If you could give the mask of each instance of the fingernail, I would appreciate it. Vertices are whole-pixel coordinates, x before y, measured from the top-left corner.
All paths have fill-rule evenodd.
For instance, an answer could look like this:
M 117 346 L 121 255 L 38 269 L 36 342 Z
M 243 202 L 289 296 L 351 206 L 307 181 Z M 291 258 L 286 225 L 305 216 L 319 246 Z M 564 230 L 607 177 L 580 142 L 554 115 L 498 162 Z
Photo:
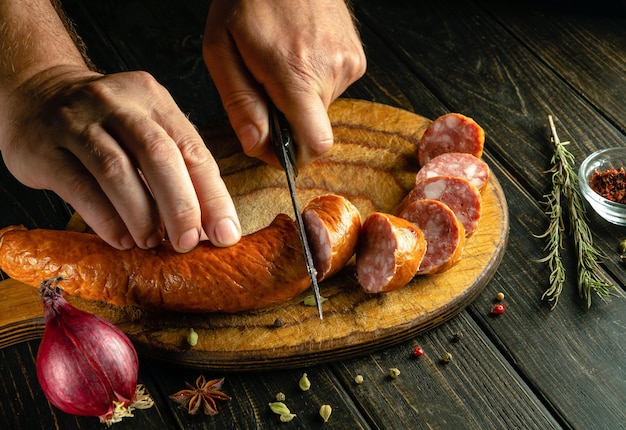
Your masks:
M 199 233 L 197 229 L 190 229 L 181 235 L 178 242 L 178 246 L 180 250 L 187 251 L 192 249 L 198 244 L 199 240 Z
M 243 148 L 245 152 L 251 152 L 258 143 L 260 138 L 260 133 L 258 129 L 253 124 L 248 124 L 238 130 L 238 137 Z
M 120 240 L 120 246 L 125 250 L 133 248 L 135 245 L 135 243 L 131 235 L 124 235 Z
M 159 233 L 156 233 L 146 240 L 146 247 L 149 249 L 157 247 L 162 241 L 163 236 Z
M 232 219 L 228 218 L 224 218 L 218 222 L 215 226 L 214 232 L 217 243 L 222 246 L 229 246 L 234 244 L 238 242 L 241 237 L 241 233 L 240 229 L 236 223 Z

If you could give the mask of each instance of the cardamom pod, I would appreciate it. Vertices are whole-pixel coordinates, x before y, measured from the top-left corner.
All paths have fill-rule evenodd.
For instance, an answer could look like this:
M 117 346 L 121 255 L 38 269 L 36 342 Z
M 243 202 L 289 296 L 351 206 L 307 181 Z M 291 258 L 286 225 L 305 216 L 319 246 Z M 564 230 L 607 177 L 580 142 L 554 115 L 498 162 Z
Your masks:
M 198 337 L 198 333 L 192 328 L 191 328 L 188 333 L 187 337 L 187 341 L 190 346 L 193 347 L 197 345 Z
M 303 373 L 303 374 L 299 381 L 299 386 L 302 391 L 306 391 L 310 389 L 311 385 L 311 384 L 306 373 Z
M 270 408 L 274 413 L 282 416 L 283 415 L 291 414 L 290 410 L 289 409 L 286 405 L 285 403 L 278 401 L 277 402 L 273 402 L 269 403 Z
M 328 422 L 329 419 L 332 412 L 332 409 L 330 405 L 326 404 L 325 404 L 320 407 L 319 413 L 321 417 L 322 417 L 325 423 Z

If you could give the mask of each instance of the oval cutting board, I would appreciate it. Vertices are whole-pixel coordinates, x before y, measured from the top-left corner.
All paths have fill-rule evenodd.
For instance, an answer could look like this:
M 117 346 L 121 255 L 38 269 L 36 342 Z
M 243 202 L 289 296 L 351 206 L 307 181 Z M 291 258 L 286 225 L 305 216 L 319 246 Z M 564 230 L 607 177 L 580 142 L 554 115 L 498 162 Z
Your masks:
M 302 304 L 309 292 L 280 305 L 257 311 L 234 314 L 180 314 L 120 307 L 70 298 L 75 306 L 109 319 L 128 334 L 141 354 L 198 368 L 233 371 L 302 367 L 355 356 L 406 340 L 449 319 L 465 308 L 483 289 L 495 272 L 502 258 L 508 237 L 508 215 L 505 197 L 493 174 L 483 195 L 483 213 L 478 230 L 468 239 L 460 262 L 447 272 L 437 275 L 415 277 L 409 285 L 394 292 L 377 295 L 365 295 L 356 283 L 353 261 L 335 277 L 321 283 L 324 319 L 320 321 L 315 308 Z M 431 120 L 404 110 L 360 100 L 340 99 L 329 108 L 336 142 L 331 151 L 320 160 L 300 171 L 297 180 L 298 195 L 302 206 L 310 197 L 330 191 L 346 196 L 360 209 L 363 219 L 375 210 L 393 213 L 395 208 L 412 188 L 417 170 L 416 144 Z M 230 128 L 224 125 L 209 131 L 203 135 L 219 162 L 223 177 L 235 201 L 245 234 L 267 225 L 278 212 L 293 214 L 283 172 L 243 155 Z M 0 306 L 0 347 L 40 335 L 42 327 L 41 310 L 36 289 L 8 280 L 2 282 L 4 298 Z M 199 334 L 197 346 L 190 348 L 186 342 L 187 332 L 191 327 Z M 81 230 L 80 219 L 76 218 L 68 228 Z

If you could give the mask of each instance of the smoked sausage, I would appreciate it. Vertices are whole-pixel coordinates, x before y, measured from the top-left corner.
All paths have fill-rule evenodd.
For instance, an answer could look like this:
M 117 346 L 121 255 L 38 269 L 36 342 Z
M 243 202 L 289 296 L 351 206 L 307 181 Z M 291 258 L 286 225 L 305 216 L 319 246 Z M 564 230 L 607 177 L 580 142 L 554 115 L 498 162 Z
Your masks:
M 318 280 L 327 279 L 345 266 L 355 253 L 361 226 L 361 218 L 359 210 L 345 197 L 333 193 L 315 197 L 306 204 L 302 211 L 302 215 L 310 245 L 312 250 Z
M 423 166 L 436 156 L 445 153 L 453 152 L 468 153 L 480 158 L 483 152 L 485 137 L 485 133 L 481 126 L 471 118 L 458 113 L 448 113 L 437 118 L 432 122 L 424 133 L 418 144 L 418 163 Z
M 438 176 L 451 176 L 460 177 L 468 180 L 482 192 L 486 186 L 489 178 L 489 167 L 483 160 L 471 154 L 465 153 L 444 153 L 433 158 L 420 169 L 416 176 L 416 184 L 425 179 Z
M 356 269 L 358 282 L 366 293 L 375 293 L 386 292 L 398 289 L 407 284 L 416 274 L 425 253 L 427 245 L 423 233 L 412 223 L 396 216 L 379 212 L 375 212 L 366 218 L 363 224 L 356 255 Z
M 65 293 L 89 300 L 103 301 L 117 305 L 131 305 L 146 308 L 191 312 L 235 312 L 260 308 L 285 301 L 305 291 L 310 283 L 295 222 L 288 215 L 280 214 L 265 228 L 245 236 L 234 246 L 221 248 L 204 241 L 187 254 L 177 253 L 167 241 L 152 250 L 139 249 L 117 250 L 93 234 L 39 229 L 29 230 L 22 227 L 10 227 L 0 230 L 0 268 L 14 279 L 36 287 L 45 279 L 61 276 L 65 278 L 63 286 Z
M 415 200 L 426 199 L 438 200 L 446 204 L 455 214 L 464 227 L 466 237 L 471 236 L 478 226 L 482 210 L 482 201 L 480 191 L 472 184 L 467 180 L 462 178 L 449 176 L 439 176 L 430 178 L 423 180 L 416 184 L 412 191 L 408 194 L 398 208 L 398 212 L 400 212 Z
M 398 215 L 413 223 L 423 232 L 427 245 L 426 252 L 418 270 L 418 274 L 432 274 L 444 272 L 453 266 L 460 260 L 465 241 L 465 234 L 463 226 L 454 213 L 447 205 L 439 201 L 422 199 L 412 202 Z

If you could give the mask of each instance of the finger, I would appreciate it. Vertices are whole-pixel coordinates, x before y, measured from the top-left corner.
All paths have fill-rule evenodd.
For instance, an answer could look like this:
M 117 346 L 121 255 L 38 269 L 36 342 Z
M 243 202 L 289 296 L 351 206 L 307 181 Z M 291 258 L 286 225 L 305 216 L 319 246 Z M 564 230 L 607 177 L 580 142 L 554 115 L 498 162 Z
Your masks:
M 203 56 L 219 94 L 232 126 L 242 146 L 243 151 L 248 155 L 278 165 L 277 159 L 269 147 L 269 140 L 268 114 L 265 91 L 252 76 L 245 65 L 234 43 L 226 33 L 215 33 L 212 28 L 219 28 L 211 22 L 211 15 L 209 15 L 203 46 Z
M 54 178 L 54 186 L 47 186 L 46 179 L 36 180 L 38 184 L 37 188 L 44 188 L 51 189 L 70 205 L 77 212 L 96 234 L 109 244 L 118 249 L 131 249 L 136 243 L 118 213 L 95 179 L 76 157 L 63 150 L 56 150 L 49 154 L 50 163 L 38 166 L 37 175 L 41 178 Z
M 297 148 L 297 164 L 300 166 L 306 166 L 317 159 L 325 153 L 332 147 L 334 140 L 332 128 L 328 115 L 326 106 L 316 93 L 308 96 L 302 96 L 298 99 L 294 99 L 291 108 L 285 110 L 285 115 L 290 125 Z
M 93 177 L 111 205 L 124 223 L 133 240 L 139 247 L 148 248 L 157 246 L 162 239 L 163 235 L 160 219 L 154 202 L 133 161 L 114 138 L 99 125 L 93 124 L 86 129 L 82 136 L 81 143 L 68 144 L 68 148 L 72 151 Z
M 157 119 L 176 142 L 184 161 L 195 191 L 200 206 L 202 225 L 200 239 L 208 238 L 215 246 L 231 246 L 241 239 L 241 228 L 234 204 L 225 184 L 220 175 L 219 167 L 194 127 L 177 108 L 176 111 L 165 112 Z
M 201 221 L 200 206 L 183 158 L 176 143 L 157 121 L 141 113 L 125 112 L 108 118 L 105 127 L 134 157 L 151 191 L 169 238 L 174 248 L 180 252 L 186 252 L 194 248 L 199 241 L 201 230 Z
M 241 238 L 242 231 L 234 204 L 220 175 L 218 165 L 213 160 L 197 158 L 187 165 L 197 191 L 201 209 L 203 230 L 211 242 L 217 246 L 231 246 L 238 242 Z

